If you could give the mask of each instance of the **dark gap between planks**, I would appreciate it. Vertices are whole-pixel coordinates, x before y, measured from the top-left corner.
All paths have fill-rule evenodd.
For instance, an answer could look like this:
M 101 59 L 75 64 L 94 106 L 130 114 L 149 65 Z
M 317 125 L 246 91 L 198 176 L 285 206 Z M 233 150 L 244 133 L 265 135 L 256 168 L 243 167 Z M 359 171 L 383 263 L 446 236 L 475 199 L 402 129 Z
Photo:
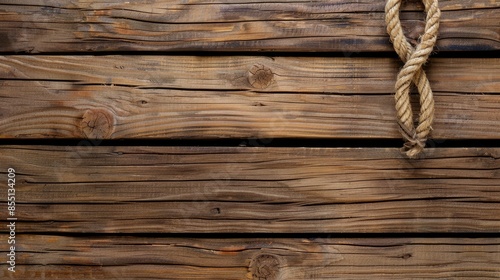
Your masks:
M 379 58 L 398 58 L 396 52 L 313 52 L 277 52 L 265 51 L 259 52 L 251 51 L 247 52 L 237 51 L 234 52 L 222 51 L 138 51 L 104 51 L 100 52 L 42 52 L 38 53 L 20 52 L 0 52 L 1 56 L 17 55 L 40 56 L 110 56 L 114 55 L 131 56 L 200 56 L 204 57 L 217 56 L 225 57 L 230 56 L 257 56 L 280 57 L 324 57 L 328 58 L 343 57 Z M 500 58 L 500 52 L 496 51 L 476 51 L 472 52 L 464 51 L 449 52 L 451 51 L 441 52 L 435 49 L 431 56 L 430 61 L 433 57 L 438 58 Z
M 83 233 L 61 232 L 23 232 L 18 235 L 54 235 L 70 237 L 90 238 L 95 237 L 140 237 L 163 238 L 179 238 L 208 239 L 286 239 L 306 239 L 329 238 L 337 238 L 341 239 L 345 238 L 374 239 L 379 239 L 420 238 L 500 238 L 500 232 L 462 232 L 436 233 L 432 232 L 422 233 L 415 233 L 411 232 L 405 233 L 394 233 L 390 232 L 380 233 L 327 233 L 323 232 L 313 233 L 240 233 L 176 233 L 97 233 Z
M 76 139 L 19 139 L 9 138 L 7 139 L 0 139 L 0 145 L 42 145 L 65 146 L 89 146 L 89 141 L 92 146 L 196 146 L 219 147 L 294 147 L 327 148 L 400 148 L 403 143 L 403 139 L 313 139 L 309 138 L 305 139 L 291 139 L 279 138 L 267 139 L 245 138 L 219 139 L 124 139 L 102 140 Z M 426 147 L 431 148 L 475 148 L 479 147 L 492 148 L 500 147 L 500 141 L 497 139 L 476 139 L 460 140 L 430 139 L 427 143 Z

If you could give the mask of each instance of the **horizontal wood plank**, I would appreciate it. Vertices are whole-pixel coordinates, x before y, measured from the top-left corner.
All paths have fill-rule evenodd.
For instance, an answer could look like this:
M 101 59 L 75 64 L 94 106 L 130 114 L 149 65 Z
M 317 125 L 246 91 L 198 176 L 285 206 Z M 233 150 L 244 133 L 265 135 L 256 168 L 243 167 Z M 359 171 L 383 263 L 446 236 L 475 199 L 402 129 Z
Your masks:
M 497 279 L 500 275 L 500 240 L 496 238 L 349 238 L 338 238 L 330 237 L 310 239 L 291 238 L 211 239 L 109 236 L 91 237 L 67 237 L 48 235 L 31 235 L 20 235 L 17 239 L 18 256 L 15 274 L 2 269 L 0 273 L 3 279 L 35 279 L 43 275 L 51 279 L 236 279 L 376 279 Z M 7 236 L 0 236 L 5 240 Z
M 0 4 L 0 52 L 67 52 L 156 51 L 299 51 L 343 52 L 346 56 L 356 52 L 393 51 L 385 30 L 384 13 L 384 1 L 364 1 L 348 2 L 337 0 L 267 2 L 248 0 L 240 0 L 217 2 L 199 0 L 186 2 L 177 0 L 129 1 L 114 0 L 110 1 L 46 1 L 42 3 L 32 0 L 2 0 Z M 500 49 L 499 31 L 500 5 L 498 1 L 483 0 L 477 1 L 453 0 L 439 1 L 442 14 L 437 51 L 480 51 Z M 409 40 L 416 41 L 423 30 L 425 22 L 420 1 L 410 1 L 402 15 L 403 24 Z
M 0 146 L 0 161 L 16 169 L 16 194 L 18 225 L 20 232 L 154 233 L 213 232 L 274 232 L 289 233 L 312 232 L 365 232 L 376 233 L 399 232 L 499 232 L 500 225 L 500 148 L 451 148 L 427 149 L 423 159 L 407 160 L 398 149 L 388 148 L 273 148 L 239 147 L 140 147 L 94 146 L 100 143 L 87 142 L 75 147 L 49 146 Z M 0 201 L 7 201 L 7 191 L 0 193 Z M 4 220 L 6 213 L 0 212 L 0 218 Z
M 0 56 L 0 138 L 89 138 L 93 139 L 154 138 L 196 139 L 217 138 L 399 138 L 392 96 L 396 74 L 401 64 L 396 59 L 375 58 L 251 57 L 142 56 Z M 436 96 L 436 114 L 433 137 L 441 139 L 499 139 L 500 133 L 500 59 L 459 59 L 441 58 L 432 60 L 428 67 L 429 78 Z

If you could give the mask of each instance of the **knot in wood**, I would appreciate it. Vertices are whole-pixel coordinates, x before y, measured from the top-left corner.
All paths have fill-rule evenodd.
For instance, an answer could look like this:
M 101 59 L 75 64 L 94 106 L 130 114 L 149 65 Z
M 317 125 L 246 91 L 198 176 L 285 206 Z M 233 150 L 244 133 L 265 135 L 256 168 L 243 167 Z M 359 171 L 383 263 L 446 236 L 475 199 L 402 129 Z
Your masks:
M 266 88 L 271 85 L 273 81 L 274 75 L 270 68 L 267 67 L 261 64 L 254 64 L 249 71 L 249 73 L 248 80 L 251 86 L 258 89 L 262 89 Z
M 254 257 L 250 265 L 250 271 L 252 274 L 252 279 L 257 280 L 274 280 L 279 279 L 281 263 L 279 259 L 275 256 L 270 254 L 261 254 L 255 257 Z
M 109 111 L 101 109 L 90 109 L 85 111 L 82 117 L 80 124 L 80 128 L 82 133 L 86 138 L 91 139 L 104 139 L 109 138 L 113 131 L 114 127 L 114 117 Z

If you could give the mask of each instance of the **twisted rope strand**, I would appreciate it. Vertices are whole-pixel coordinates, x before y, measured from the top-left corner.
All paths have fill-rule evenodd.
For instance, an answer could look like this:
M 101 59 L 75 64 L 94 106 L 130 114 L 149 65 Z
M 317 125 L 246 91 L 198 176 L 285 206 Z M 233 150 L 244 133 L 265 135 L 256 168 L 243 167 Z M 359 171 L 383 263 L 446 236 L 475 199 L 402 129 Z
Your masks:
M 434 117 L 434 100 L 432 91 L 428 80 L 425 73 L 422 68 L 432 51 L 436 42 L 439 26 L 440 12 L 437 0 L 423 0 L 425 11 L 427 14 L 424 34 L 421 36 L 419 44 L 414 48 L 406 39 L 404 35 L 399 16 L 400 9 L 402 0 L 388 0 L 385 7 L 387 31 L 390 36 L 392 42 L 395 50 L 400 58 L 405 64 L 398 74 L 395 89 L 395 106 L 401 134 L 406 141 L 403 150 L 409 158 L 415 158 L 423 151 L 427 139 L 432 129 L 432 125 Z M 415 84 L 420 95 L 420 113 L 417 127 L 415 129 L 410 99 L 410 89 L 412 83 Z

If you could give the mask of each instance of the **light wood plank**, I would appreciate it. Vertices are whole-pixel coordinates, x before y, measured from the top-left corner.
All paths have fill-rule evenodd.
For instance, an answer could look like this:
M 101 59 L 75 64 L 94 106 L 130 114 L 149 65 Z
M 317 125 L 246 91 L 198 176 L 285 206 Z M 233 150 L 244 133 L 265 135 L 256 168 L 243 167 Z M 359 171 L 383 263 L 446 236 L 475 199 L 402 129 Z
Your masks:
M 289 238 L 208 239 L 190 238 L 132 237 L 107 236 L 91 237 L 67 237 L 48 235 L 29 235 L 18 236 L 18 256 L 15 275 L 2 269 L 0 273 L 3 279 L 10 276 L 14 279 L 34 279 L 44 277 L 52 279 L 251 279 L 409 279 L 497 279 L 500 275 L 500 240 L 496 238 L 344 238 L 327 237 L 311 239 Z
M 249 0 L 216 2 L 210 1 L 171 1 L 163 0 L 143 1 L 69 1 L 33 1 L 3 0 L 0 4 L 0 52 L 62 52 L 139 51 L 303 51 L 342 52 L 348 56 L 355 52 L 393 51 L 385 30 L 384 15 L 384 1 L 364 1 L 348 2 L 337 0 L 266 2 Z M 450 0 L 438 2 L 443 11 L 437 47 L 441 51 L 479 51 L 500 49 L 499 30 L 500 13 L 498 1 L 483 0 L 479 1 Z M 421 5 L 412 1 L 402 14 L 403 24 L 410 40 L 417 40 L 425 24 Z
M 144 138 L 206 139 L 211 138 L 400 138 L 396 123 L 392 94 L 395 78 L 401 63 L 394 59 L 376 58 L 250 57 L 138 56 L 0 56 L 0 114 L 0 138 L 103 138 L 107 139 Z M 433 136 L 439 139 L 499 139 L 500 133 L 500 59 L 444 59 L 433 59 L 428 66 L 429 78 L 436 95 L 436 115 Z
M 395 148 L 277 148 L 225 147 L 140 147 L 92 146 L 99 144 L 87 141 L 76 147 L 40 146 L 0 146 L 0 161 L 17 170 L 18 227 L 27 232 L 85 232 L 94 233 L 271 232 L 293 233 L 304 232 L 498 232 L 500 227 L 500 148 L 454 148 L 426 149 L 424 159 L 408 160 Z M 6 201 L 7 192 L 1 192 L 0 201 Z M 0 218 L 4 219 L 6 214 L 2 211 Z
M 290 92 L 348 94 L 387 94 L 393 92 L 397 73 L 403 65 L 399 59 L 385 58 L 347 58 L 325 57 L 209 56 L 181 56 L 135 55 L 123 56 L 117 55 L 95 56 L 48 56 L 42 55 L 32 56 L 22 55 L 0 56 L 0 80 L 28 80 L 73 81 L 75 89 L 80 85 L 122 85 L 132 87 L 213 90 L 246 90 L 258 92 Z M 498 93 L 500 89 L 500 58 L 431 58 L 425 68 L 434 91 L 440 92 L 473 93 Z

